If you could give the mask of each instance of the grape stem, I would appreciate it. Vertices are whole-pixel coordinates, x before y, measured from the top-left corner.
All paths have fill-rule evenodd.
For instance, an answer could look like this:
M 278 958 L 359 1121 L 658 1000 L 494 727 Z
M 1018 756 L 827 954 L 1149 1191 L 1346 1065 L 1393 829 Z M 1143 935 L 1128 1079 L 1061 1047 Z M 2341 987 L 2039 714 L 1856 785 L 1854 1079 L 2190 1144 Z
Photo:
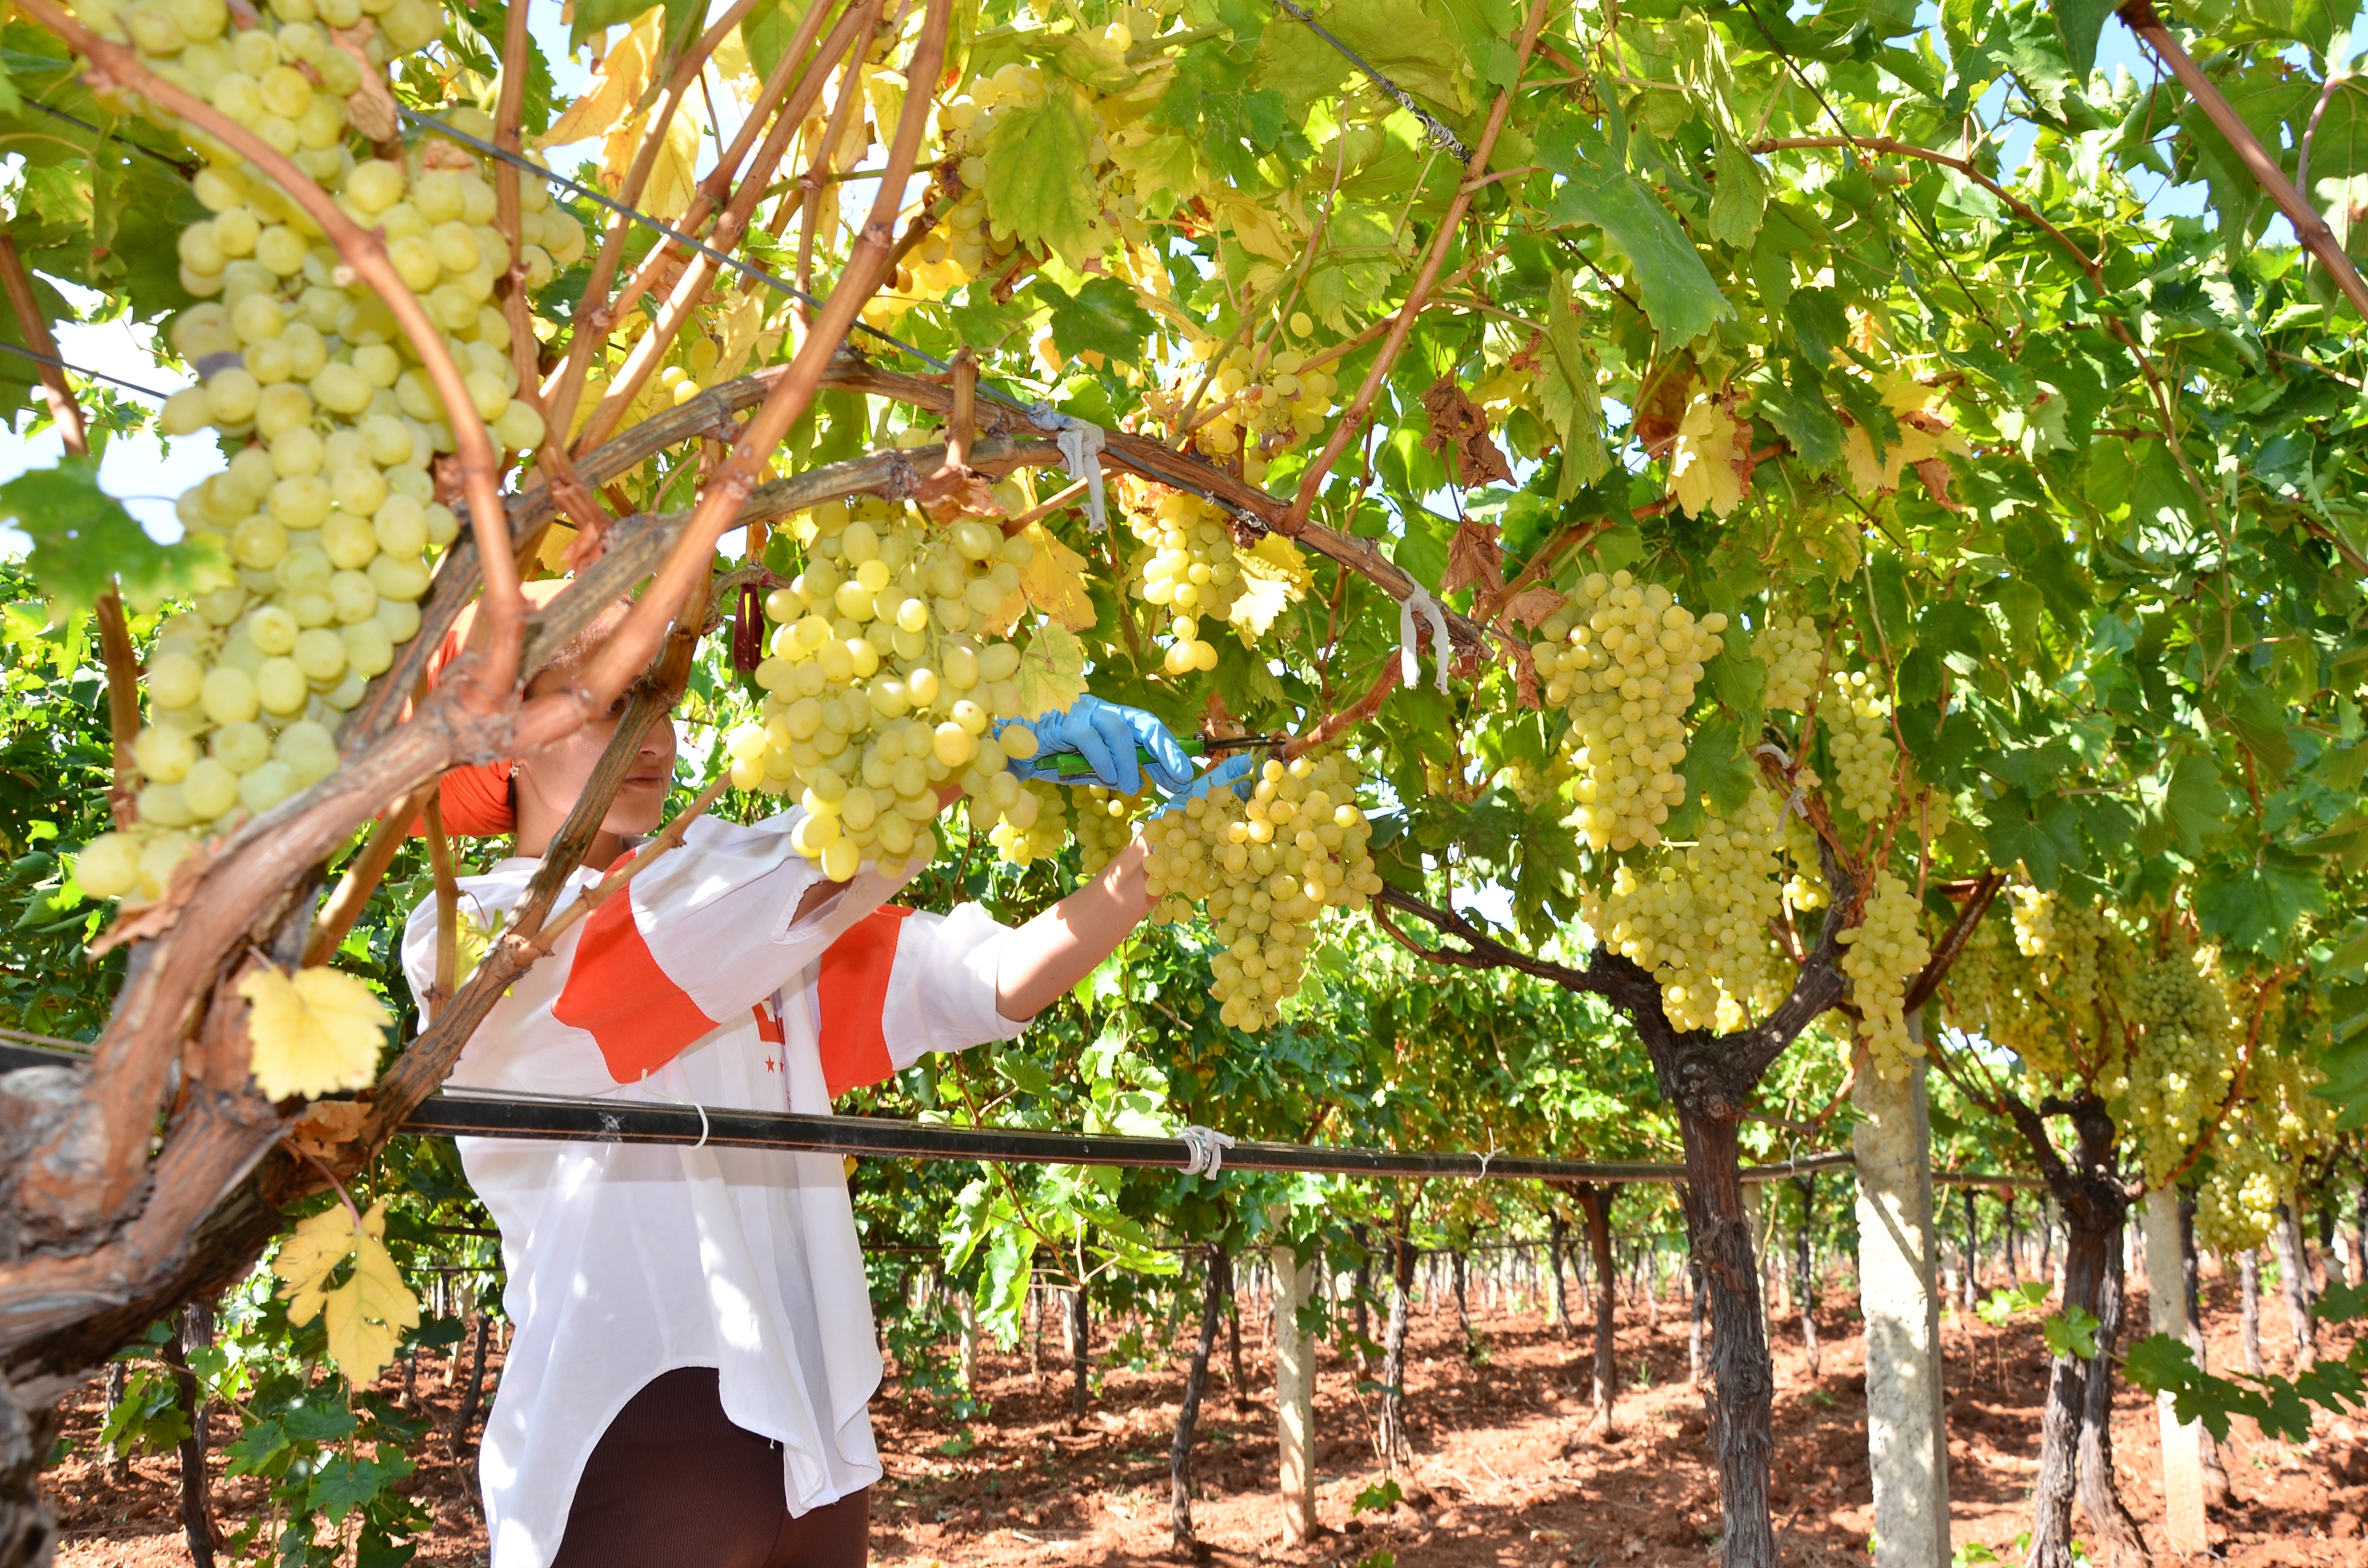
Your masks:
M 329 960 L 359 918 L 404 844 L 412 823 L 417 819 L 437 785 L 431 782 L 401 797 L 376 823 L 369 838 L 318 915 L 308 936 L 299 967 L 315 967 Z
M 443 335 L 392 267 L 380 234 L 360 229 L 315 182 L 254 132 L 148 68 L 135 51 L 96 35 L 51 0 L 25 0 L 21 9 L 93 62 L 85 79 L 97 92 L 113 87 L 138 95 L 239 153 L 275 181 L 333 241 L 345 266 L 377 292 L 414 345 L 448 415 L 485 582 L 483 622 L 489 636 L 475 653 L 463 655 L 458 673 L 463 707 L 481 718 L 499 711 L 512 701 L 525 608 L 499 490 L 499 460 Z

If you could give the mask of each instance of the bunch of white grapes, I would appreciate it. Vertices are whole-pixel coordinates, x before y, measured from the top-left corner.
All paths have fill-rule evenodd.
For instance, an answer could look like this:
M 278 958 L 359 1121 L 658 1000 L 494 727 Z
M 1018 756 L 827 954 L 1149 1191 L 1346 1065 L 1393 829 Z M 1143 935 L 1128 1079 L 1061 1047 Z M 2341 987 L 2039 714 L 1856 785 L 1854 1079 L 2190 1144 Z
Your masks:
M 2206 1118 L 2216 1116 L 2226 1096 L 2235 1069 L 2238 1034 L 2222 983 L 2213 969 L 2213 954 L 2175 946 L 2169 954 L 2142 960 L 2129 976 L 2125 998 L 2130 1018 L 2142 1030 L 2135 1054 L 2124 1065 L 2122 1084 L 2107 1086 L 2108 1097 L 2122 1101 L 2121 1123 L 2139 1133 L 2142 1164 L 2149 1181 L 2161 1181 L 2183 1163 Z
M 276 804 L 336 769 L 338 724 L 417 630 L 430 553 L 452 542 L 460 524 L 435 498 L 428 466 L 455 444 L 445 409 L 385 302 L 350 275 L 313 221 L 264 175 L 211 138 L 153 113 L 201 155 L 191 191 L 211 216 L 184 229 L 177 245 L 182 286 L 203 301 L 174 321 L 167 340 L 199 380 L 165 403 L 159 426 L 176 437 L 211 427 L 238 448 L 227 470 L 184 492 L 176 507 L 190 540 L 218 547 L 236 571 L 165 624 L 147 655 L 147 721 L 132 749 L 142 783 L 136 827 L 94 840 L 76 865 L 79 884 L 95 897 L 157 898 L 191 843 Z M 355 158 L 345 101 L 397 56 L 443 38 L 445 11 L 425 0 L 275 0 L 256 23 L 234 27 L 223 0 L 90 0 L 78 10 L 99 31 L 131 43 L 159 74 L 201 97 L 294 161 L 360 223 L 384 233 L 393 267 L 445 335 L 480 418 L 505 447 L 530 448 L 543 434 L 537 415 L 515 400 L 507 322 L 490 301 L 508 245 L 493 227 L 494 190 L 467 153 L 433 141 L 398 159 Z M 531 180 L 522 186 L 530 282 L 582 253 L 582 230 Z M 460 130 L 490 136 L 490 117 L 464 108 L 452 117 Z
M 1878 875 L 1875 887 L 1863 908 L 1861 924 L 1839 935 L 1845 949 L 1840 963 L 1860 1014 L 1860 1029 L 1877 1074 L 1887 1080 L 1904 1077 L 1921 1051 L 1907 1032 L 1903 1006 L 1907 984 L 1930 961 L 1930 948 L 1920 929 L 1918 903 L 1901 879 L 1885 870 Z
M 1070 836 L 1064 790 L 1041 778 L 1024 781 L 1022 790 L 1036 802 L 1034 813 L 1025 826 L 1019 825 L 1007 814 L 993 812 L 994 821 L 986 835 L 1002 860 L 1023 869 L 1039 859 L 1048 859 L 1057 855 Z
M 726 738 L 735 787 L 798 795 L 808 813 L 793 834 L 793 845 L 835 881 L 848 881 L 868 858 L 891 875 L 934 857 L 939 785 L 957 779 L 978 822 L 999 820 L 1023 831 L 1033 825 L 1042 806 L 1005 764 L 1035 756 L 1035 736 L 1023 724 L 995 724 L 1022 717 L 1018 645 L 978 631 L 1010 597 L 1034 546 L 969 517 L 941 528 L 905 503 L 865 500 L 821 505 L 792 525 L 808 552 L 804 571 L 766 599 L 771 650 L 754 676 L 768 693 L 761 722 L 742 726 Z
M 2250 1252 L 2264 1244 L 2277 1223 L 2277 1207 L 2284 1199 L 2293 1173 L 2275 1143 L 2233 1119 L 2214 1139 L 2210 1167 L 2198 1178 L 2194 1237 L 2199 1247 L 2228 1256 Z
M 1308 354 L 1290 347 L 1268 355 L 1243 343 L 1220 351 L 1220 339 L 1198 336 L 1190 345 L 1191 359 L 1204 366 L 1216 357 L 1201 396 L 1191 444 L 1204 454 L 1221 458 L 1241 453 L 1266 455 L 1324 432 L 1338 383 L 1324 368 L 1305 369 Z M 1172 408 L 1155 399 L 1153 407 L 1172 421 L 1189 413 L 1179 396 Z M 1313 330 L 1313 323 L 1301 312 L 1290 324 L 1299 336 Z M 1201 375 L 1190 376 L 1184 392 L 1200 383 Z
M 1784 886 L 1784 896 L 1789 907 L 1798 915 L 1824 908 L 1829 902 L 1829 890 L 1825 880 L 1819 843 L 1815 828 L 1796 812 L 1786 812 L 1784 831 L 1787 848 L 1793 869 Z
M 1090 878 L 1103 869 L 1132 841 L 1135 814 L 1144 798 L 1143 794 L 1129 795 L 1098 785 L 1071 790 L 1077 814 L 1075 834 L 1080 851 L 1080 876 Z
M 1601 942 L 1643 967 L 1658 981 L 1669 1021 L 1681 1031 L 1711 1027 L 1725 1034 L 1744 1027 L 1755 1010 L 1770 1006 L 1784 989 L 1784 969 L 1770 929 L 1783 914 L 1779 881 L 1784 841 L 1779 802 L 1765 790 L 1756 787 L 1732 823 L 1706 810 L 1696 843 L 1665 850 L 1655 865 L 1617 867 L 1610 897 L 1584 892 L 1584 918 Z
M 1771 611 L 1753 640 L 1752 653 L 1766 668 L 1763 705 L 1770 710 L 1805 711 L 1815 693 L 1824 663 L 1823 641 L 1814 622 L 1808 617 Z
M 1008 222 L 990 216 L 986 196 L 991 133 L 1006 108 L 1042 109 L 1053 90 L 1068 91 L 1066 84 L 1032 63 L 1009 62 L 973 82 L 968 94 L 942 107 L 938 121 L 945 162 L 951 165 L 961 190 L 956 203 L 938 230 L 916 248 L 910 272 L 921 287 L 933 292 L 974 278 L 1004 275 L 1016 262 L 1021 244 Z M 1109 167 L 1108 143 L 1097 129 L 1086 153 L 1088 176 Z M 1133 44 L 1132 35 L 1122 23 L 1113 23 L 1102 30 L 1101 40 L 1122 51 Z
M 1863 671 L 1833 672 L 1833 695 L 1821 710 L 1836 776 L 1834 782 L 1841 806 L 1862 821 L 1872 821 L 1886 813 L 1896 794 L 1897 747 L 1891 733 L 1888 707 Z
M 1341 753 L 1266 762 L 1247 801 L 1230 790 L 1218 789 L 1154 820 L 1146 831 L 1148 881 L 1157 922 L 1181 923 L 1191 918 L 1196 903 L 1204 908 L 1221 947 L 1212 960 L 1222 1022 L 1252 1032 L 1276 1022 L 1281 1004 L 1300 988 L 1319 916 L 1326 908 L 1362 909 L 1381 884 L 1367 846 L 1372 830 L 1355 799 L 1360 780 L 1356 763 Z
M 1720 653 L 1726 617 L 1715 611 L 1697 620 L 1662 585 L 1638 585 L 1625 571 L 1589 574 L 1568 604 L 1548 619 L 1531 652 L 1550 703 L 1567 708 L 1571 724 L 1563 744 L 1579 771 L 1577 820 L 1591 847 L 1619 849 L 1658 843 L 1669 813 L 1685 798 L 1686 779 L 1676 770 L 1688 747 L 1684 719 L 1707 661 Z
M 1131 567 L 1138 597 L 1170 611 L 1171 642 L 1162 665 L 1171 677 L 1216 668 L 1217 647 L 1201 636 L 1201 621 L 1224 624 L 1242 588 L 1242 575 L 1224 509 L 1189 493 L 1145 486 L 1129 480 L 1123 487 L 1124 513 L 1130 529 L 1143 545 Z

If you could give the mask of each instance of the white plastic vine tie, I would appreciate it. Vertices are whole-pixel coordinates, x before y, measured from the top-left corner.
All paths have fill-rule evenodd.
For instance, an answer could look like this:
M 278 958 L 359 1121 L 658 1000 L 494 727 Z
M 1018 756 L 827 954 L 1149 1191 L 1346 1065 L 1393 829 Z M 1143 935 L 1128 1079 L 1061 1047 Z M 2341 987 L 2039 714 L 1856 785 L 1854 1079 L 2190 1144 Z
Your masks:
M 704 1106 L 695 1101 L 687 1101 L 647 1084 L 649 1073 L 645 1067 L 641 1074 L 641 1085 L 649 1088 L 656 1098 L 668 1104 L 696 1109 L 700 1117 L 701 1133 L 698 1143 L 690 1147 L 703 1149 L 708 1142 L 710 1132 L 709 1117 Z
M 1410 592 L 1400 603 L 1399 629 L 1402 680 L 1409 688 L 1418 684 L 1420 673 L 1416 617 L 1420 614 L 1432 631 L 1437 661 L 1435 687 L 1442 696 L 1449 692 L 1449 668 L 1451 654 L 1448 625 L 1442 609 L 1429 592 L 1410 578 Z
M 1029 408 L 1029 418 L 1038 428 L 1053 432 L 1071 479 L 1083 479 L 1088 486 L 1087 506 L 1090 528 L 1098 533 L 1105 528 L 1103 477 L 1100 457 L 1105 442 L 1105 431 L 1098 425 L 1058 413 L 1048 401 L 1038 401 Z
M 1178 1136 L 1187 1145 L 1188 1164 L 1183 1174 L 1213 1177 L 1221 1170 L 1224 1150 L 1234 1146 L 1236 1141 L 1234 1137 L 1204 1126 L 1193 1125 L 1185 1127 Z

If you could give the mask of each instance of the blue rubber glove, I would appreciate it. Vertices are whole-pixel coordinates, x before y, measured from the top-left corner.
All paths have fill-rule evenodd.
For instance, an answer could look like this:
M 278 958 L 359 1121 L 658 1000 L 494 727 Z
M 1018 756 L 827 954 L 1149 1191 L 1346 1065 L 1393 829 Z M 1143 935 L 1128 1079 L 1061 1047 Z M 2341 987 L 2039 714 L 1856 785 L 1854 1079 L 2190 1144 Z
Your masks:
M 1237 796 L 1247 799 L 1253 789 L 1263 760 L 1258 752 L 1245 750 L 1218 762 L 1194 778 L 1186 788 L 1172 794 L 1156 815 L 1183 810 L 1191 799 L 1205 797 L 1222 789 L 1231 789 Z
M 1037 737 L 1038 750 L 1034 758 L 1010 763 L 1011 771 L 1023 780 L 1040 778 L 1072 783 L 1087 782 L 1087 776 L 1058 777 L 1052 759 L 1062 753 L 1076 753 L 1091 768 L 1090 781 L 1132 796 L 1143 788 L 1143 770 L 1136 755 L 1138 745 L 1149 754 L 1151 777 L 1165 790 L 1172 792 L 1189 788 L 1194 779 L 1192 761 L 1164 724 L 1147 711 L 1116 705 L 1086 694 L 1069 709 L 1022 722 Z

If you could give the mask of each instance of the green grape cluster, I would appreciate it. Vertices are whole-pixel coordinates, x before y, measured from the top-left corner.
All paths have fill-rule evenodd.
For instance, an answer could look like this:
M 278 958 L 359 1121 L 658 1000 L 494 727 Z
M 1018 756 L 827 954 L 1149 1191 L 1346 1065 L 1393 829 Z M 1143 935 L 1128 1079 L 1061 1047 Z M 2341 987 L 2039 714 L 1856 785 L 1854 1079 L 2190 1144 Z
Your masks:
M 1201 636 L 1202 621 L 1224 625 L 1242 589 L 1242 575 L 1224 509 L 1196 495 L 1128 481 L 1121 485 L 1121 507 L 1131 531 L 1144 546 L 1131 564 L 1136 597 L 1169 611 L 1172 641 L 1162 665 L 1171 677 L 1217 667 L 1217 647 Z
M 1862 670 L 1832 673 L 1833 694 L 1820 710 L 1836 776 L 1834 783 L 1841 806 L 1864 822 L 1885 815 L 1896 794 L 1897 747 L 1890 731 L 1889 709 Z
M 1570 604 L 1547 619 L 1531 652 L 1549 702 L 1567 709 L 1571 723 L 1563 744 L 1578 770 L 1577 820 L 1591 847 L 1619 849 L 1658 843 L 1670 811 L 1684 801 L 1687 780 L 1676 770 L 1688 746 L 1684 719 L 1707 661 L 1720 652 L 1726 618 L 1716 611 L 1697 619 L 1661 585 L 1638 585 L 1625 571 L 1591 574 L 1580 584 Z
M 1822 638 L 1810 618 L 1772 610 L 1753 638 L 1752 653 L 1766 668 L 1763 705 L 1770 710 L 1805 711 L 1816 693 L 1825 659 Z
M 1797 812 L 1786 812 L 1784 824 L 1785 845 L 1793 868 L 1783 888 L 1786 903 L 1797 915 L 1823 909 L 1829 903 L 1829 892 L 1824 878 L 1820 848 L 1816 831 Z
M 1004 813 L 996 812 L 987 836 L 1004 861 L 1023 868 L 1038 860 L 1056 856 L 1070 837 L 1064 790 L 1043 780 L 1028 780 L 1021 788 L 1035 802 L 1035 811 L 1024 827 Z
M 2212 952 L 2176 945 L 2166 955 L 2143 959 L 2127 975 L 2125 1000 L 2128 1021 L 2140 1030 L 2137 1047 L 2119 1082 L 2103 1085 L 2108 1097 L 2120 1101 L 2119 1121 L 2139 1135 L 2142 1165 L 2149 1182 L 2162 1181 L 2184 1162 L 2205 1121 L 2219 1111 L 2232 1081 L 2240 1038 Z
M 239 448 L 227 469 L 181 494 L 176 506 L 189 539 L 217 547 L 234 571 L 198 595 L 195 613 L 172 619 L 148 653 L 146 724 L 132 746 L 142 783 L 136 828 L 93 841 L 77 866 L 83 889 L 98 897 L 156 898 L 190 844 L 275 805 L 336 769 L 341 720 L 416 632 L 433 553 L 452 542 L 460 524 L 436 498 L 429 465 L 455 446 L 447 411 L 385 302 L 354 278 L 312 219 L 263 174 L 218 141 L 149 110 L 200 154 L 191 194 L 209 213 L 178 237 L 179 281 L 199 301 L 171 323 L 166 340 L 199 380 L 166 401 L 158 423 L 168 436 L 212 428 Z M 358 157 L 347 103 L 396 58 L 444 37 L 445 10 L 428 0 L 274 0 L 261 15 L 215 0 L 94 0 L 78 8 L 95 28 L 134 46 L 160 75 L 202 98 L 301 166 L 362 225 L 381 231 L 396 271 L 419 300 L 465 375 L 473 410 L 502 446 L 529 448 L 543 437 L 537 415 L 517 400 L 508 322 L 490 301 L 509 259 L 491 187 L 470 154 L 440 141 L 395 157 Z M 531 181 L 524 188 L 529 271 L 543 280 L 583 250 L 582 231 Z M 490 117 L 464 108 L 453 116 L 459 129 L 490 136 Z
M 1921 1051 L 1906 1027 L 1904 1001 L 1907 986 L 1931 959 L 1930 945 L 1920 929 L 1918 903 L 1902 880 L 1886 870 L 1878 875 L 1874 889 L 1862 909 L 1861 925 L 1842 932 L 1839 939 L 1845 949 L 1840 963 L 1860 1014 L 1860 1030 L 1878 1075 L 1889 1079 L 1903 1078 Z
M 1144 798 L 1143 792 L 1128 795 L 1096 784 L 1070 790 L 1076 812 L 1076 838 L 1080 851 L 1080 876 L 1090 878 L 1100 872 L 1133 840 L 1134 818 Z
M 1527 809 L 1535 810 L 1560 796 L 1565 785 L 1576 776 L 1575 769 L 1567 755 L 1558 750 L 1543 767 L 1526 758 L 1516 758 L 1506 765 L 1501 775 L 1504 787 L 1510 790 Z
M 1785 967 L 1771 931 L 1783 914 L 1779 880 L 1785 842 L 1778 801 L 1757 785 L 1732 822 L 1706 809 L 1696 843 L 1665 850 L 1654 865 L 1618 867 L 1609 898 L 1584 892 L 1584 918 L 1600 941 L 1645 968 L 1658 981 L 1669 1021 L 1681 1031 L 1705 1028 L 1731 1033 L 1773 1005 L 1785 990 Z
M 1381 884 L 1367 846 L 1372 830 L 1355 799 L 1362 778 L 1353 759 L 1338 751 L 1265 763 L 1248 801 L 1222 789 L 1156 818 L 1146 831 L 1147 875 L 1156 922 L 1179 923 L 1191 919 L 1196 903 L 1204 908 L 1220 946 L 1212 960 L 1221 1020 L 1230 1027 L 1254 1031 L 1276 1022 L 1281 1004 L 1298 992 L 1319 917 L 1326 908 L 1362 909 Z
M 797 794 L 809 813 L 793 833 L 793 845 L 835 881 L 848 881 L 871 858 L 890 875 L 934 857 L 939 785 L 958 779 L 977 820 L 1030 829 L 1042 806 L 1005 765 L 1035 756 L 1035 737 L 1022 723 L 989 733 L 996 721 L 1022 718 L 1019 645 L 983 631 L 1015 590 L 1034 546 L 972 518 L 939 527 L 909 505 L 866 499 L 821 505 L 791 525 L 809 553 L 803 572 L 767 598 L 770 653 L 755 673 L 768 695 L 761 718 L 727 736 L 735 787 Z

